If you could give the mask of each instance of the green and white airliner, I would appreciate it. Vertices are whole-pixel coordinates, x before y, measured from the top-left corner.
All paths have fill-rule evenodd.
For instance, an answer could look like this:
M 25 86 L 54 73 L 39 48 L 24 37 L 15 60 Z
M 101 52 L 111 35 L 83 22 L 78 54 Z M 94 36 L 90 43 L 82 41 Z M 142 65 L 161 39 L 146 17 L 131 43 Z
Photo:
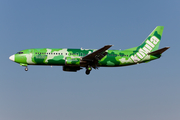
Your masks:
M 169 47 L 165 47 L 161 49 L 159 49 L 158 50 L 161 39 L 164 27 L 165 26 L 157 26 L 141 45 L 129 49 L 121 50 L 107 50 L 113 45 L 106 45 L 103 47 L 99 49 L 80 49 L 58 48 L 48 48 L 28 49 L 20 51 L 13 55 L 9 57 L 9 59 L 15 62 L 20 64 L 21 66 L 25 66 L 25 71 L 28 71 L 28 65 L 42 65 L 59 66 L 63 66 L 63 71 L 67 71 L 76 72 L 84 67 L 86 70 L 85 74 L 89 75 L 92 68 L 96 69 L 99 67 L 116 67 L 132 65 L 136 64 L 143 63 L 160 58 L 162 53 L 168 49 L 169 49 Z

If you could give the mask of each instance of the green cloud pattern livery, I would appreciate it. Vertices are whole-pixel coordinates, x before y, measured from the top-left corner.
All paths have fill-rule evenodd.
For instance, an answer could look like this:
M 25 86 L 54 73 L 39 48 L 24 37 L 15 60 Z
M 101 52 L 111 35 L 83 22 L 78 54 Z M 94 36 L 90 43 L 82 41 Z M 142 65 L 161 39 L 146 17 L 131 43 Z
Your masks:
M 92 68 L 96 69 L 99 67 L 108 67 L 125 66 L 130 65 L 147 62 L 160 58 L 162 53 L 168 49 L 170 47 L 165 47 L 161 49 L 158 50 L 162 35 L 164 27 L 162 26 L 157 26 L 141 45 L 139 46 L 124 50 L 107 50 L 113 45 L 107 45 L 97 50 L 93 49 L 61 49 L 47 48 L 29 49 L 23 50 L 9 57 L 9 59 L 15 62 L 20 64 L 22 66 L 26 66 L 25 70 L 27 71 L 28 70 L 27 66 L 30 65 L 52 65 L 63 66 L 63 70 L 66 71 L 76 72 L 84 67 L 86 68 L 86 74 L 89 74 L 92 69 Z

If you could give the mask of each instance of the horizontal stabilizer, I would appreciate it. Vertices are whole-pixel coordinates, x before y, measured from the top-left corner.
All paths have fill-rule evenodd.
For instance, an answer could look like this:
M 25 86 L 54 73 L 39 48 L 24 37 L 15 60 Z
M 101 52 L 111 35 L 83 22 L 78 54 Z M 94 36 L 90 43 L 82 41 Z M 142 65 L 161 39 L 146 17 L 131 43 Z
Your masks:
M 158 50 L 148 53 L 148 55 L 159 55 L 166 51 L 166 50 L 170 48 L 171 47 L 165 47 L 163 48 Z

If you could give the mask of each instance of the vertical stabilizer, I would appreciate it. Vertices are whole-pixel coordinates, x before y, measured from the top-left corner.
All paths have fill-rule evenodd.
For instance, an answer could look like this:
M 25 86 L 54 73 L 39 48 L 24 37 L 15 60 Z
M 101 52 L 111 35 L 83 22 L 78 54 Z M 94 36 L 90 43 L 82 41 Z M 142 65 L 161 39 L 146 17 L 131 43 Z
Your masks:
M 164 27 L 165 26 L 157 26 L 150 34 L 138 48 L 143 48 L 145 45 L 147 49 L 151 52 L 157 50 L 158 50 L 162 35 Z
M 151 56 L 148 56 L 148 53 L 158 50 L 162 35 L 164 27 L 165 26 L 157 26 L 144 41 L 141 45 L 130 49 L 128 49 L 133 51 L 133 56 L 132 54 L 131 58 L 136 64 L 136 62 L 140 62 L 151 59 L 149 57 Z

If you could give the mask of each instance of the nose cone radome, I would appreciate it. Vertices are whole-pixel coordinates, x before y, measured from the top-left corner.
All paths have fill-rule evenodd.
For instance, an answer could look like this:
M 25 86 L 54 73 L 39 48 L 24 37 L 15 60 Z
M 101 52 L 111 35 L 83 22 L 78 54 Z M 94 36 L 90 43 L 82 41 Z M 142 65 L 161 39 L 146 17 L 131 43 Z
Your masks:
M 14 57 L 16 56 L 12 55 L 8 58 L 12 61 L 14 61 Z

